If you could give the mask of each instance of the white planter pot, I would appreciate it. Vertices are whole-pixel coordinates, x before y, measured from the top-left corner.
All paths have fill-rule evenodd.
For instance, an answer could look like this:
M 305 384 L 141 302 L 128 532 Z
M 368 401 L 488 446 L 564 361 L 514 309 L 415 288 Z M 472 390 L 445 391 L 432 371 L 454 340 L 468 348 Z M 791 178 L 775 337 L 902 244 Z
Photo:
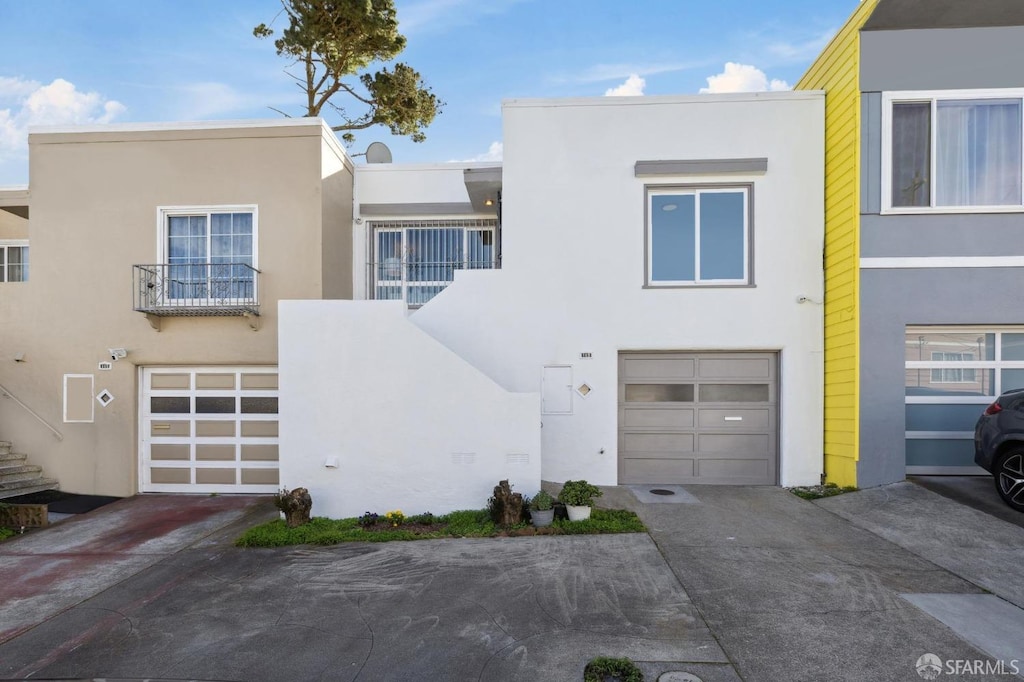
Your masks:
M 591 506 L 580 506 L 566 505 L 565 504 L 569 520 L 574 521 L 587 520 L 591 515 Z
M 550 526 L 553 523 L 554 509 L 539 511 L 531 509 L 531 521 L 533 526 L 538 528 Z

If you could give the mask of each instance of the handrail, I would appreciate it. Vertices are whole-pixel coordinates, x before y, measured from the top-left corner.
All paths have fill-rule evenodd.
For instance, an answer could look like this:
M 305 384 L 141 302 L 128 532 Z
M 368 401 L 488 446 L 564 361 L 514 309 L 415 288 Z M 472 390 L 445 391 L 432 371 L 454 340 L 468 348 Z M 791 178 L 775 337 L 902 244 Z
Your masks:
M 63 441 L 64 438 L 62 434 L 38 414 L 10 392 L 7 388 L 0 384 L 0 394 L 11 399 L 30 414 L 37 420 L 49 429 L 52 433 L 59 441 Z

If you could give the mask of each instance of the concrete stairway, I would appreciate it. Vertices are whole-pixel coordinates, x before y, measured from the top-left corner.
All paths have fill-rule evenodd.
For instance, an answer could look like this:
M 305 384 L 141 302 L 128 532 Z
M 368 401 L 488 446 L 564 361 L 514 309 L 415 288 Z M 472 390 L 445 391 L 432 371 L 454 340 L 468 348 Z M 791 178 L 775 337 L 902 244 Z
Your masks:
M 12 453 L 12 446 L 10 442 L 0 441 L 0 499 L 12 497 L 47 490 L 59 489 L 58 480 L 42 477 L 42 467 L 27 464 L 27 455 L 23 454 Z

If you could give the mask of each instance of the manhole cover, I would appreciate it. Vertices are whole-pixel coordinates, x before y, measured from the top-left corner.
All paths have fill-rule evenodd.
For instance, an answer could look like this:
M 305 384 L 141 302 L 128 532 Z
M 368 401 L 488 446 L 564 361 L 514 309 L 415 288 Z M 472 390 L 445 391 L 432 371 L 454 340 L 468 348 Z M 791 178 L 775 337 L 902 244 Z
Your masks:
M 675 495 L 674 491 L 663 489 L 652 489 L 648 491 L 652 494 L 657 495 L 668 496 Z
M 702 682 L 702 679 L 690 673 L 679 671 L 669 671 L 658 677 L 658 682 Z

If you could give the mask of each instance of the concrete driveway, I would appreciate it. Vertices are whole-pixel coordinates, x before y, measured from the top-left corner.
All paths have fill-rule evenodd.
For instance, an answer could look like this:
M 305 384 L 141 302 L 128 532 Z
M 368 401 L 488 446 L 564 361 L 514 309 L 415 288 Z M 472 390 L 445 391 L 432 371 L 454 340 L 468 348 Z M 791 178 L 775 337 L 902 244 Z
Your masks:
M 644 662 L 650 680 L 667 670 L 688 670 L 709 681 L 739 679 L 654 544 L 646 534 L 460 540 L 247 550 L 230 546 L 243 524 L 260 515 L 246 502 L 215 522 L 213 515 L 142 542 L 133 529 L 128 543 L 117 523 L 131 523 L 132 510 L 155 505 L 151 497 L 121 502 L 120 514 L 90 516 L 0 546 L 4 568 L 29 573 L 59 557 L 86 557 L 71 590 L 51 568 L 20 581 L 26 593 L 34 588 L 38 594 L 5 604 L 0 619 L 21 624 L 0 648 L 0 678 L 106 677 L 223 680 L 580 680 L 585 662 L 598 655 L 627 656 Z M 231 502 L 229 498 L 162 498 L 184 518 L 187 509 Z

